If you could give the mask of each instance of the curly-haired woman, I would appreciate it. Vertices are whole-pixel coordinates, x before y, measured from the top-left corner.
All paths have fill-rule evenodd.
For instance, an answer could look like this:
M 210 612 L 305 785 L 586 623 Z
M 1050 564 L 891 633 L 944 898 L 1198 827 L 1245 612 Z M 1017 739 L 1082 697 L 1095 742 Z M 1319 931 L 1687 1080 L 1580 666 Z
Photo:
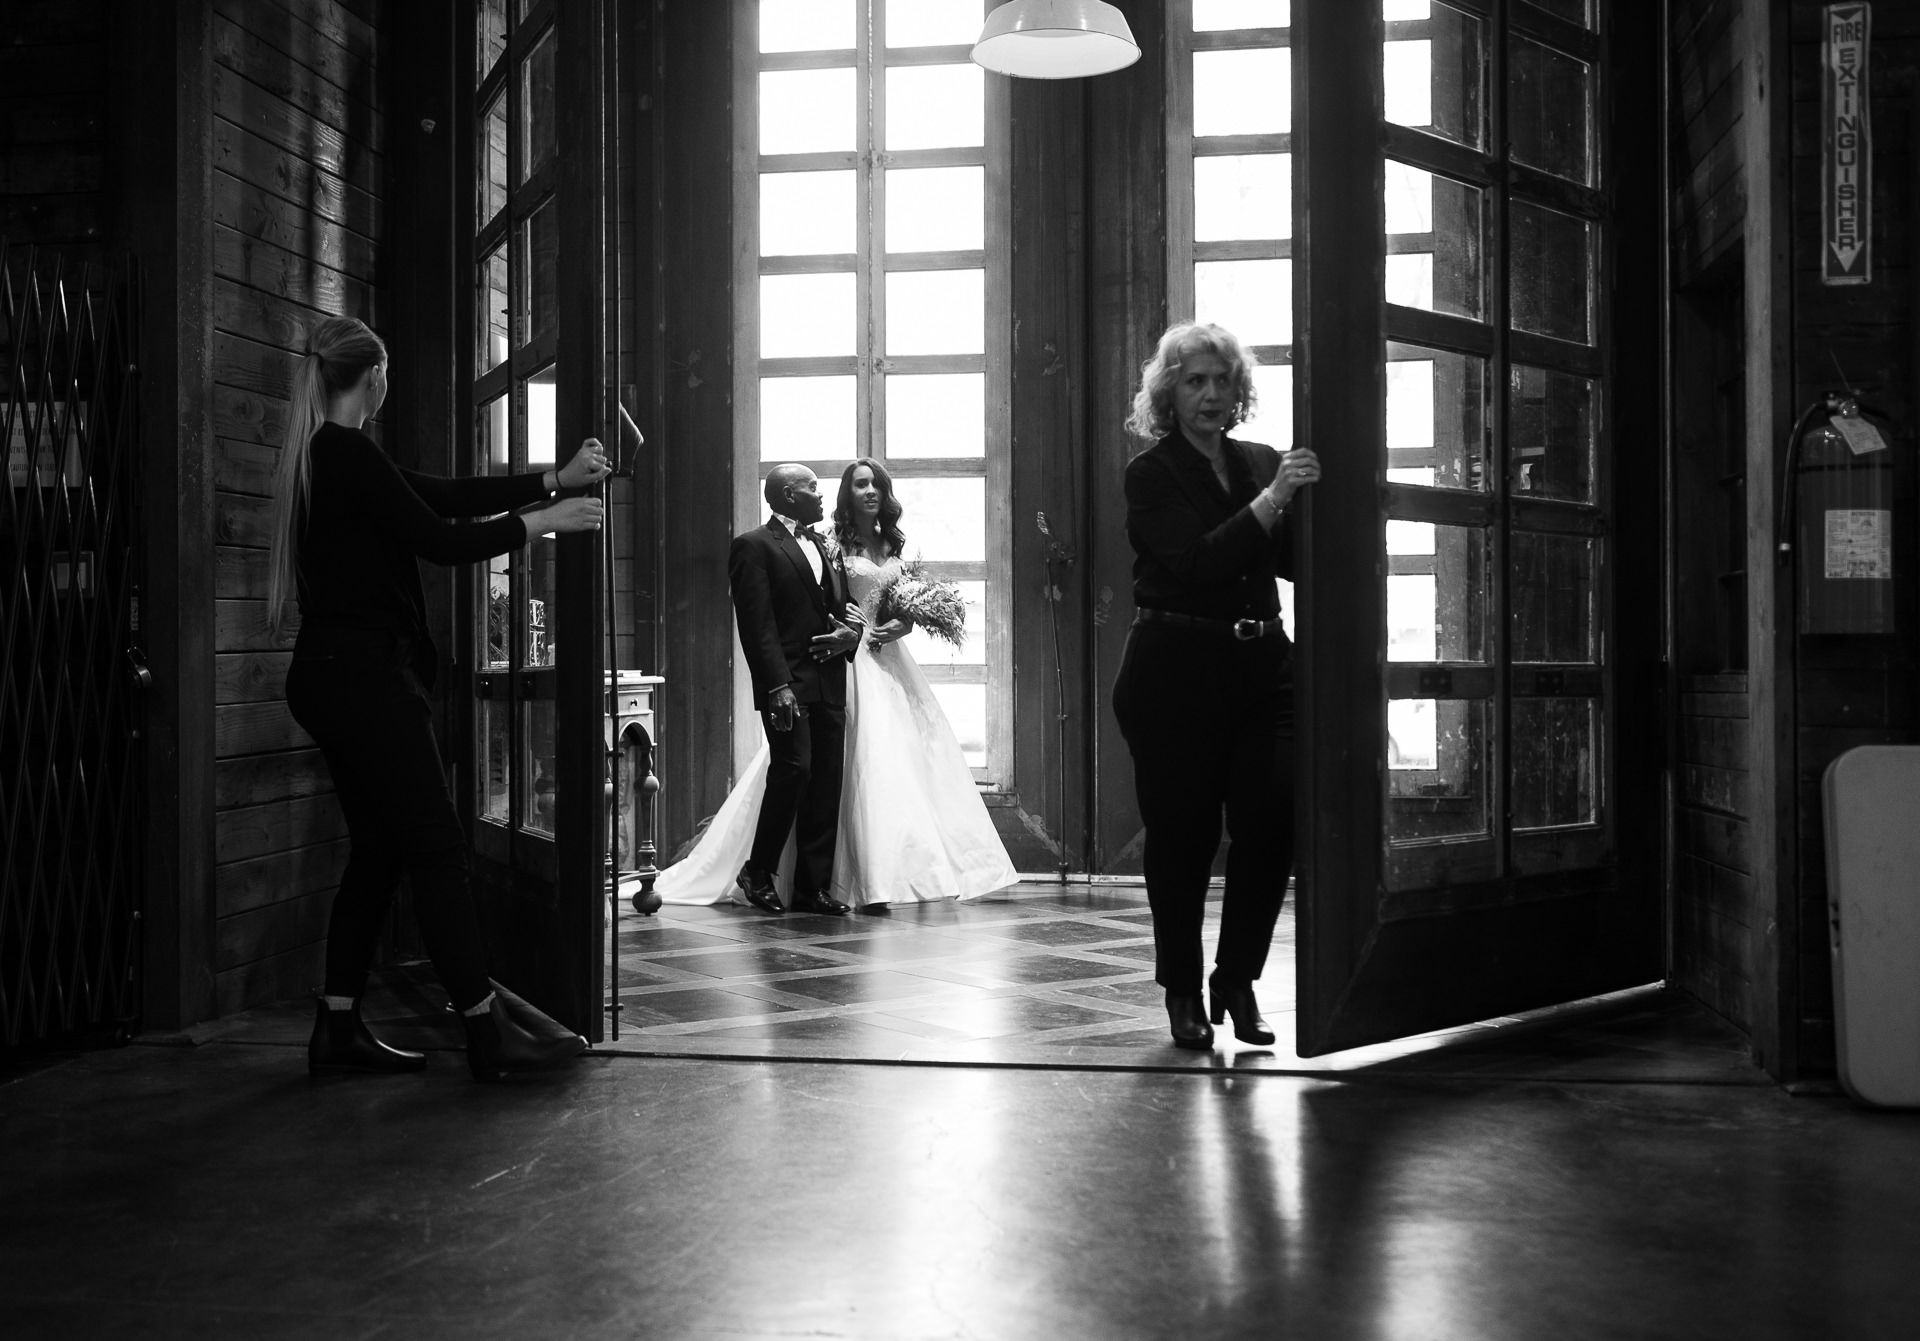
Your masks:
M 1224 817 L 1229 847 L 1218 949 L 1209 983 L 1215 1024 L 1231 1011 L 1236 1038 L 1263 1046 L 1274 1041 L 1251 989 L 1264 964 L 1293 863 L 1292 705 L 1289 641 L 1280 614 L 1277 579 L 1291 577 L 1286 509 L 1299 488 L 1319 478 L 1319 464 L 1311 450 L 1280 451 L 1227 436 L 1254 411 L 1253 360 L 1234 334 L 1216 325 L 1181 323 L 1166 330 L 1144 367 L 1127 428 L 1154 443 L 1126 467 L 1127 534 L 1134 550 L 1134 619 L 1113 693 L 1113 707 L 1134 763 L 1136 793 L 1145 830 L 1144 865 L 1155 936 L 1157 982 L 1164 988 L 1173 1042 L 1184 1049 L 1209 1050 L 1214 1040 L 1201 994 L 1204 907 Z

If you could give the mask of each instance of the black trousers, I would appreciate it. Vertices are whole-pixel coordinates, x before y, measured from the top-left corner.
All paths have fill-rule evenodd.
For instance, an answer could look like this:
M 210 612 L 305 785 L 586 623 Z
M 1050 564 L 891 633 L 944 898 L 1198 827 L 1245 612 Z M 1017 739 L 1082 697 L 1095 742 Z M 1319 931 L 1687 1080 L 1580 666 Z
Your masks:
M 383 656 L 376 651 L 295 657 L 287 676 L 287 700 L 294 719 L 313 736 L 325 757 L 349 831 L 350 857 L 332 908 L 327 937 L 325 992 L 358 997 L 364 988 L 376 942 L 403 873 L 410 876 L 415 915 L 434 966 L 455 1007 L 463 1010 L 485 999 L 490 987 L 470 879 L 467 840 L 448 786 L 433 731 L 427 691 L 402 644 Z
M 1155 935 L 1157 982 L 1171 992 L 1198 993 L 1203 975 L 1202 925 L 1211 870 L 1225 826 L 1229 844 L 1216 968 L 1223 981 L 1250 982 L 1261 976 L 1293 863 L 1292 695 L 1287 643 L 1277 637 L 1241 642 L 1226 635 L 1161 625 L 1138 625 L 1131 630 L 1114 691 L 1114 710 L 1133 759 L 1137 799 L 1145 828 L 1144 866 Z
M 749 862 L 770 875 L 777 867 L 790 829 L 797 843 L 793 890 L 800 894 L 830 891 L 841 797 L 846 709 L 815 702 L 798 705 L 791 730 L 775 730 L 770 715 L 762 713 L 762 722 L 770 747 L 769 773 Z

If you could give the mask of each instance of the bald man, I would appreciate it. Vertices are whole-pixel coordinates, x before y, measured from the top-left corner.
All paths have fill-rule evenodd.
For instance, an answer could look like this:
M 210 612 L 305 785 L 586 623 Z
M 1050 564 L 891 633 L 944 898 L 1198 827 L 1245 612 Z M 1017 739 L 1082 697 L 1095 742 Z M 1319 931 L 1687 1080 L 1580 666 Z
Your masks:
M 773 515 L 766 524 L 733 538 L 729 555 L 729 580 L 739 634 L 770 753 L 768 780 L 749 859 L 736 879 L 748 903 L 773 915 L 785 912 L 772 879 L 790 830 L 797 844 L 791 910 L 845 916 L 850 908 L 830 895 L 839 810 L 844 742 L 846 665 L 859 643 L 859 607 L 849 605 L 846 576 L 813 526 L 824 515 L 817 477 L 803 465 L 780 465 L 767 475 L 763 492 Z

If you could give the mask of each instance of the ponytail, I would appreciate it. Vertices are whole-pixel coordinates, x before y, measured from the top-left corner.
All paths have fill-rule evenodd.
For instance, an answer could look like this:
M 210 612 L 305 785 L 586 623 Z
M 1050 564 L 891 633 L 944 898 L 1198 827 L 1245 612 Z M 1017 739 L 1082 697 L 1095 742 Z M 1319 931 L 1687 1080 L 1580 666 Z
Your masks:
M 276 639 L 283 636 L 288 622 L 288 605 L 298 598 L 298 531 L 304 522 L 311 480 L 310 442 L 326 418 L 328 394 L 347 390 L 367 370 L 386 358 L 384 343 L 363 323 L 354 318 L 338 317 L 322 321 L 310 334 L 306 352 L 295 373 L 286 429 L 275 474 L 268 590 L 268 624 Z

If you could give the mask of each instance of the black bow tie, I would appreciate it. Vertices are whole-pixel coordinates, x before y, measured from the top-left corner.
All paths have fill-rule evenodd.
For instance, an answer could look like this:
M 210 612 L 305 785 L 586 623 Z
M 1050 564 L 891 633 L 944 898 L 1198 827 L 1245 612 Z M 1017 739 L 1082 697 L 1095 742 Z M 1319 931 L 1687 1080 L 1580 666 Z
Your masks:
M 811 526 L 802 526 L 797 528 L 796 533 L 812 540 L 817 543 L 824 543 L 824 538 L 818 531 Z

